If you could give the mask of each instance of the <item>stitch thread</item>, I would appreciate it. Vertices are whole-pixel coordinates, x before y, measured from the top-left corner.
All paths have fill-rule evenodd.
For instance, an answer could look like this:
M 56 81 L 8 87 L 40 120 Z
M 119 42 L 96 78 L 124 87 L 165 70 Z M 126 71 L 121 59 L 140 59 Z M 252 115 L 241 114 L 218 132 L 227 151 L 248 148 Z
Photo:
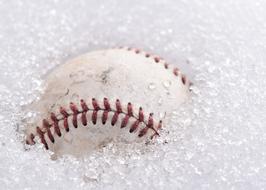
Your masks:
M 154 62 L 157 63 L 163 62 L 164 66 L 165 69 L 169 69 L 169 64 L 162 58 L 140 50 L 141 49 L 135 49 L 130 47 L 126 48 L 124 47 L 120 47 L 120 49 L 124 49 L 124 48 L 128 51 L 132 51 L 136 53 L 136 54 L 140 54 L 142 52 L 144 53 L 146 58 L 153 58 Z M 184 86 L 188 82 L 187 77 L 183 74 L 181 74 L 181 80 Z M 172 71 L 175 76 L 179 76 L 180 72 L 180 70 L 176 67 L 174 67 Z M 189 82 L 189 86 L 193 85 L 191 84 L 193 83 Z
M 68 113 L 64 107 L 60 107 L 59 111 L 62 117 L 63 118 L 59 118 L 52 112 L 50 116 L 51 120 L 51 124 L 47 119 L 43 119 L 42 127 L 36 126 L 36 133 L 39 137 L 42 143 L 46 149 L 49 149 L 48 144 L 45 138 L 45 134 L 47 134 L 49 140 L 53 143 L 55 143 L 54 135 L 61 137 L 62 133 L 59 125 L 59 121 L 63 120 L 63 124 L 62 128 L 67 132 L 69 132 L 68 118 L 72 115 L 72 120 L 71 122 L 74 128 L 78 128 L 78 115 L 81 114 L 80 120 L 83 125 L 86 126 L 88 125 L 88 121 L 86 116 L 87 112 L 92 111 L 91 121 L 95 125 L 98 119 L 97 115 L 99 110 L 104 111 L 101 117 L 101 121 L 104 126 L 108 119 L 110 112 L 114 113 L 111 119 L 111 125 L 114 126 L 118 120 L 119 114 L 123 114 L 124 116 L 122 120 L 120 128 L 124 128 L 128 125 L 130 117 L 136 119 L 130 127 L 129 132 L 132 133 L 136 131 L 141 123 L 144 123 L 145 127 L 139 131 L 138 137 L 141 137 L 147 134 L 148 129 L 153 130 L 154 134 L 149 138 L 159 135 L 158 130 L 162 125 L 161 119 L 156 127 L 154 124 L 153 113 L 150 113 L 146 122 L 144 119 L 144 115 L 142 107 L 140 107 L 137 116 L 134 115 L 133 110 L 133 105 L 129 102 L 127 105 L 127 111 L 123 112 L 120 100 L 118 98 L 115 103 L 115 109 L 111 109 L 110 101 L 106 98 L 103 99 L 103 108 L 100 107 L 96 99 L 92 97 L 92 107 L 94 108 L 89 108 L 85 101 L 82 99 L 80 100 L 81 110 L 79 112 L 77 105 L 72 102 L 71 101 L 69 106 L 71 113 Z M 35 136 L 32 132 L 29 136 L 29 140 L 26 141 L 27 144 L 35 144 L 34 140 Z M 54 128 L 55 133 L 52 135 L 51 128 Z

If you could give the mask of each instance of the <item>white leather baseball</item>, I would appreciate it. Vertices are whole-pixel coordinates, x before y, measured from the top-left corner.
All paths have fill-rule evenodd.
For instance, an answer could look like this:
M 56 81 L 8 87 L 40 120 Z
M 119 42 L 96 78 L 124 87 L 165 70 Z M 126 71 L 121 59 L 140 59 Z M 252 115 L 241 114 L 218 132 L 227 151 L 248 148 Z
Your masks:
M 153 137 L 158 134 L 159 128 L 163 125 L 167 125 L 171 112 L 187 99 L 189 92 L 189 87 L 190 83 L 184 75 L 177 69 L 168 64 L 162 59 L 137 49 L 125 48 L 119 48 L 97 51 L 85 54 L 71 60 L 64 64 L 60 65 L 47 75 L 44 84 L 44 91 L 39 100 L 33 103 L 30 107 L 31 111 L 35 111 L 38 114 L 28 123 L 26 131 L 28 144 L 33 144 L 37 141 L 41 141 L 47 148 L 59 155 L 64 154 L 70 154 L 79 155 L 94 149 L 114 139 L 118 139 L 125 142 L 140 141 Z

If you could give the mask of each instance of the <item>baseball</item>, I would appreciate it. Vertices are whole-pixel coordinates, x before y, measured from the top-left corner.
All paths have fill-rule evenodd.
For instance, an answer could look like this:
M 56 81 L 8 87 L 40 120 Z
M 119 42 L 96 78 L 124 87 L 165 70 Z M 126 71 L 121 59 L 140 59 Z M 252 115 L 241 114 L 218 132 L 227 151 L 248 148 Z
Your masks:
M 36 115 L 27 122 L 26 133 L 26 140 L 27 144 L 42 143 L 46 149 L 48 149 L 58 155 L 68 154 L 77 155 L 81 155 L 102 146 L 111 141 L 117 140 L 125 142 L 136 142 L 150 140 L 158 136 L 161 128 L 167 126 L 173 110 L 177 109 L 189 96 L 189 91 L 190 81 L 181 73 L 179 69 L 174 67 L 159 57 L 145 52 L 138 49 L 128 48 L 118 48 L 91 52 L 80 56 L 60 65 L 46 75 L 43 86 L 44 90 L 39 99 L 28 106 L 30 110 L 36 112 Z

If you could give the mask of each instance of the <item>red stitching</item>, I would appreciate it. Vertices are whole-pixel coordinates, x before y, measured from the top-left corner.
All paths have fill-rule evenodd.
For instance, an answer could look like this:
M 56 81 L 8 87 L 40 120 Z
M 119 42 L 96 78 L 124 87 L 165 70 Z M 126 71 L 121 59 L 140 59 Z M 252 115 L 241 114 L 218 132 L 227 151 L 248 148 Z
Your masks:
M 139 121 L 138 120 L 134 122 L 131 127 L 129 131 L 131 133 L 135 131 L 138 127 L 139 125 Z
M 108 112 L 110 111 L 106 110 L 103 112 L 102 119 L 102 124 L 104 125 L 106 122 L 108 118 Z
M 157 63 L 161 62 L 160 61 L 160 58 L 158 57 L 154 57 L 154 61 Z
M 95 111 L 98 111 L 100 108 L 95 98 L 92 98 L 92 103 Z
M 78 127 L 77 119 L 78 113 L 79 113 L 77 108 L 75 104 L 72 102 L 70 104 L 70 108 L 72 111 L 73 112 L 72 121 L 73 126 L 76 128 Z
M 142 52 L 144 53 L 146 58 L 151 58 L 153 59 L 155 63 L 160 63 L 161 61 L 164 65 L 164 68 L 167 69 L 169 69 L 169 64 L 163 59 L 159 57 L 146 52 L 142 51 L 139 49 L 132 48 L 130 47 L 126 48 L 124 47 L 120 47 L 120 49 L 124 49 L 125 48 L 126 50 L 135 52 L 136 54 L 140 54 Z M 181 74 L 181 80 L 184 85 L 188 82 L 187 77 L 185 75 Z M 179 76 L 180 72 L 178 68 L 176 67 L 174 67 L 172 71 L 175 76 Z M 189 82 L 189 86 L 193 85 L 191 84 L 193 83 Z
M 85 110 L 82 114 L 81 119 L 83 125 L 86 126 L 87 124 L 87 119 L 86 115 L 87 111 L 85 113 Z
M 56 134 L 60 137 L 61 136 L 61 132 L 58 125 L 58 120 L 53 112 L 52 114 L 51 112 L 51 119 L 53 122 L 53 123 L 55 130 Z
M 67 133 L 68 131 L 69 133 L 69 128 L 67 118 L 66 116 L 64 119 L 64 127 Z
M 89 110 L 88 107 L 83 99 L 81 99 L 81 104 L 82 110 L 84 110 L 86 112 Z
M 52 134 L 50 129 L 50 125 L 48 121 L 45 119 L 43 121 L 43 128 L 45 128 L 48 136 L 50 140 L 50 141 L 54 143 L 54 138 Z
M 133 116 L 133 109 L 131 103 L 129 102 L 127 106 L 127 111 L 129 116 Z
M 126 126 L 128 123 L 129 117 L 131 116 L 127 115 L 126 115 L 122 121 L 121 126 L 121 128 L 127 127 Z
M 173 74 L 177 76 L 178 76 L 179 69 L 178 68 L 174 68 L 173 70 Z
M 118 113 L 122 113 L 122 107 L 119 99 L 117 99 L 116 102 L 116 109 Z
M 111 125 L 114 126 L 118 119 L 119 112 L 118 114 L 118 112 L 114 112 L 116 113 L 114 114 L 112 120 L 111 121 Z
M 107 111 L 110 111 L 111 109 L 110 103 L 109 102 L 107 98 L 104 98 L 104 106 Z
M 140 107 L 139 110 L 139 121 L 142 122 L 144 121 L 144 115 L 142 107 Z
M 60 112 L 66 119 L 69 115 L 63 107 L 60 107 Z
M 29 139 L 26 140 L 26 144 L 35 144 L 34 137 L 35 139 L 35 137 L 32 133 L 29 135 Z
M 94 110 L 92 116 L 92 121 L 94 125 L 97 123 L 97 110 Z
M 186 85 L 186 76 L 182 74 L 181 78 L 184 85 L 185 83 Z
M 81 119 L 80 117 L 81 123 L 86 127 L 88 123 L 86 115 L 88 111 L 92 111 L 91 119 L 93 124 L 97 124 L 97 115 L 99 110 L 103 111 L 101 118 L 102 124 L 105 125 L 108 119 L 110 112 L 114 113 L 111 121 L 111 125 L 115 125 L 118 120 L 119 114 L 123 114 L 124 116 L 122 120 L 120 128 L 123 128 L 127 126 L 131 117 L 135 119 L 134 123 L 130 127 L 129 132 L 131 133 L 136 131 L 140 125 L 140 123 L 144 123 L 145 127 L 139 131 L 138 137 L 141 137 L 147 134 L 148 129 L 152 129 L 154 133 L 151 137 L 152 138 L 157 135 L 159 135 L 157 129 L 160 129 L 162 125 L 162 121 L 159 121 L 159 123 L 156 127 L 154 124 L 153 114 L 150 113 L 146 123 L 144 119 L 144 115 L 142 107 L 140 107 L 137 115 L 134 115 L 133 110 L 133 105 L 129 102 L 127 105 L 127 112 L 123 112 L 120 100 L 118 98 L 115 103 L 115 109 L 111 109 L 110 101 L 106 98 L 103 99 L 103 108 L 100 107 L 96 99 L 92 97 L 92 104 L 93 108 L 89 108 L 84 100 L 80 99 L 81 111 L 79 111 L 77 105 L 71 102 L 69 106 L 72 113 L 68 113 L 64 107 L 60 107 L 60 112 L 63 118 L 59 118 L 53 113 L 50 114 L 51 122 L 50 124 L 48 120 L 43 119 L 43 123 L 41 128 L 36 126 L 36 132 L 40 139 L 42 144 L 44 144 L 45 148 L 49 150 L 48 144 L 45 138 L 45 134 L 47 134 L 49 140 L 53 143 L 55 142 L 54 134 L 55 134 L 61 137 L 61 131 L 59 127 L 59 121 L 63 120 L 63 128 L 69 133 L 69 129 L 68 120 L 71 115 L 72 117 L 72 123 L 75 128 L 78 128 L 78 115 L 81 114 Z M 34 140 L 35 136 L 32 132 L 26 142 L 28 144 L 35 144 Z M 52 134 L 51 129 L 53 127 L 55 132 L 56 133 Z
M 36 131 L 38 134 L 41 140 L 41 143 L 44 144 L 45 148 L 48 149 L 48 145 L 44 137 L 44 132 L 38 127 L 37 126 Z M 33 135 L 34 136 L 32 133 L 31 136 Z M 33 142 L 35 143 L 34 140 Z

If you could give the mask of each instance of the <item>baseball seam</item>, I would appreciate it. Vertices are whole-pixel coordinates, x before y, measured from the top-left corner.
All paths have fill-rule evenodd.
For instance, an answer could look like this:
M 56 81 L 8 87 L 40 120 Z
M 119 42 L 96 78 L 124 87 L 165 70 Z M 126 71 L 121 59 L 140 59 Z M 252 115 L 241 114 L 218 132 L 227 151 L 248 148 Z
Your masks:
M 124 49 L 128 51 L 134 52 L 135 54 L 139 54 L 143 53 L 146 58 L 152 58 L 155 64 L 156 63 L 162 63 L 165 69 L 170 69 L 170 64 L 166 62 L 163 58 L 160 57 L 146 52 L 137 48 L 125 47 L 120 47 L 120 49 Z M 186 75 L 182 74 L 179 69 L 180 68 L 174 67 L 172 68 L 172 72 L 176 77 L 181 76 L 181 80 L 184 86 L 185 85 L 188 83 L 190 87 L 192 84 L 192 83 L 188 81 Z
M 59 118 L 53 113 L 50 114 L 50 118 L 52 122 L 50 122 L 46 119 L 43 118 L 42 127 L 36 126 L 36 132 L 40 139 L 42 144 L 44 144 L 45 148 L 49 149 L 47 142 L 45 138 L 45 134 L 47 134 L 49 140 L 53 143 L 55 143 L 55 134 L 59 137 L 63 136 L 61 131 L 63 128 L 67 132 L 69 132 L 69 127 L 68 120 L 72 115 L 72 120 L 71 122 L 74 128 L 78 128 L 78 120 L 79 118 L 83 126 L 88 126 L 88 120 L 86 115 L 88 112 L 92 112 L 91 119 L 92 122 L 95 126 L 97 124 L 98 116 L 97 118 L 98 111 L 103 111 L 102 115 L 100 118 L 103 125 L 105 125 L 110 113 L 112 112 L 113 116 L 111 120 L 111 125 L 113 126 L 117 123 L 119 115 L 122 114 L 123 116 L 120 128 L 126 127 L 129 123 L 129 119 L 132 118 L 135 120 L 130 127 L 129 132 L 132 133 L 136 131 L 142 122 L 146 126 L 138 132 L 138 137 L 142 137 L 148 133 L 146 132 L 150 129 L 154 131 L 153 135 L 151 135 L 151 139 L 155 136 L 159 135 L 158 131 L 156 131 L 162 127 L 162 121 L 160 120 L 156 126 L 153 118 L 153 114 L 150 113 L 147 120 L 145 120 L 145 115 L 142 108 L 140 106 L 137 116 L 134 112 L 132 103 L 129 102 L 127 105 L 127 112 L 123 111 L 122 106 L 119 99 L 116 100 L 115 105 L 115 109 L 111 108 L 109 100 L 106 98 L 103 99 L 103 107 L 100 107 L 96 99 L 92 97 L 92 107 L 94 108 L 89 108 L 85 101 L 82 98 L 80 101 L 81 110 L 78 110 L 78 106 L 71 101 L 70 106 L 71 113 L 67 112 L 65 108 L 60 107 L 60 112 L 61 118 Z M 31 133 L 26 141 L 27 144 L 35 144 L 34 138 L 37 136 Z M 63 125 L 60 130 L 59 121 L 63 121 Z M 51 131 L 52 127 L 54 130 L 54 135 Z M 77 117 L 81 114 L 81 117 Z

